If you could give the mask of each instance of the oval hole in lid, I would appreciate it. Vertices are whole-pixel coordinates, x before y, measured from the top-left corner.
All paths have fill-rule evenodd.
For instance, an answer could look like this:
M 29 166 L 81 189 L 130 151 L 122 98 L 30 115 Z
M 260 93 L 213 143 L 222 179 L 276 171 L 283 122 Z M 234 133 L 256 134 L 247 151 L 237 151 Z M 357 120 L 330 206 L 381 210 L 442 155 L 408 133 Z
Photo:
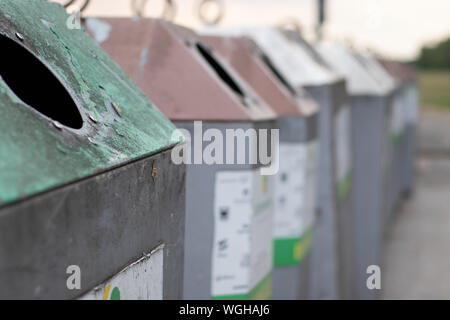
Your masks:
M 26 104 L 42 114 L 68 127 L 75 129 L 80 129 L 83 125 L 83 120 L 79 111 L 74 101 L 62 83 L 57 78 L 40 60 L 24 47 L 18 43 L 5 36 L 0 35 L 0 46 L 2 54 L 0 61 L 0 75 L 11 90 Z

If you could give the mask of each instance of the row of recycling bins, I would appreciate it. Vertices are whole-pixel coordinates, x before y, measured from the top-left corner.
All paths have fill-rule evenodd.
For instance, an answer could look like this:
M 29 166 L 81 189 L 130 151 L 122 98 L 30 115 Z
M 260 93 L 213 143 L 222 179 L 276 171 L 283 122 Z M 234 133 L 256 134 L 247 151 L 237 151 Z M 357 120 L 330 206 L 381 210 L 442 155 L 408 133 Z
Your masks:
M 240 28 L 209 27 L 200 33 L 162 20 L 118 18 L 85 20 L 85 30 L 67 28 L 67 15 L 60 5 L 34 0 L 25 3 L 7 0 L 0 2 L 0 43 L 4 56 L 0 62 L 0 129 L 2 140 L 0 147 L 0 298 L 169 299 L 374 299 L 378 291 L 367 288 L 367 267 L 380 264 L 380 245 L 385 228 L 402 197 L 413 190 L 413 162 L 419 96 L 414 74 L 407 66 L 356 52 L 333 43 L 308 44 L 295 32 L 268 27 Z M 267 146 L 279 168 L 275 175 L 260 158 L 263 144 Z M 244 145 L 228 148 L 230 130 L 244 133 Z M 258 144 L 251 145 L 251 128 L 268 134 L 258 136 Z M 236 156 L 244 148 L 248 153 L 243 161 Z M 177 152 L 185 162 L 173 160 Z M 253 145 L 257 161 L 251 161 Z M 206 164 L 205 155 L 214 160 Z

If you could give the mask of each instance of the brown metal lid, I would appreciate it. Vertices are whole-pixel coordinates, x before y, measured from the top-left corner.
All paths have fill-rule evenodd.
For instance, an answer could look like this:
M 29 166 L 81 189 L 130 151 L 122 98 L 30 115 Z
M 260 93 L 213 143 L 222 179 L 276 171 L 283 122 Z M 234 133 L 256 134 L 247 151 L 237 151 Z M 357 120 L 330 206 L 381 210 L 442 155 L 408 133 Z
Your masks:
M 416 80 L 416 72 L 410 67 L 403 63 L 397 61 L 378 58 L 378 61 L 389 74 L 398 81 L 401 82 L 415 82 Z
M 95 33 L 100 31 L 88 26 L 103 24 L 102 30 L 108 29 L 108 35 L 104 36 L 100 44 L 103 48 L 141 88 L 171 120 L 244 121 L 260 121 L 274 118 L 275 114 L 249 87 L 242 79 L 206 46 L 202 44 L 196 33 L 189 29 L 174 25 L 166 21 L 155 19 L 104 18 L 95 20 L 99 23 L 92 24 L 87 21 L 88 30 L 95 38 L 99 38 Z
M 272 108 L 279 115 L 299 115 L 301 112 L 294 99 L 295 92 L 289 91 L 288 87 L 284 86 L 271 70 L 264 64 L 262 53 L 257 51 L 258 50 L 249 38 L 240 37 L 204 36 L 201 38 L 210 45 L 225 59 L 229 62 L 232 66 Z

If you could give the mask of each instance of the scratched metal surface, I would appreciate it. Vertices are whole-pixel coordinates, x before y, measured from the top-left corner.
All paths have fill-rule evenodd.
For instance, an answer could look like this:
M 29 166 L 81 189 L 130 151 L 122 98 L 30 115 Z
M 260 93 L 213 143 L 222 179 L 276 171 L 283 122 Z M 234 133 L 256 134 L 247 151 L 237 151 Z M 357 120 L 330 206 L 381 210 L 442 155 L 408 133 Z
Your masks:
M 181 299 L 183 286 L 184 223 L 185 217 L 185 166 L 174 165 L 171 160 L 171 151 L 166 151 L 133 163 L 35 197 L 28 201 L 22 201 L 6 207 L 0 213 L 0 299 L 71 299 L 79 297 L 105 282 L 123 269 L 160 245 L 164 245 L 163 270 L 163 299 Z M 66 281 L 69 275 L 65 271 L 69 265 L 78 265 L 81 270 L 81 290 L 67 290 Z
M 0 152 L 0 206 L 85 178 L 169 148 L 180 141 L 171 141 L 171 135 L 175 127 L 101 49 L 97 45 L 83 30 L 68 29 L 66 23 L 68 16 L 60 5 L 39 0 L 0 0 L 0 37 L 6 37 L 26 48 L 46 66 L 58 79 L 76 103 L 83 120 L 83 128 L 76 130 L 65 126 L 55 125 L 51 119 L 35 111 L 16 96 L 4 81 L 0 79 L 0 133 L 1 137 Z M 29 77 L 38 83 L 39 75 L 27 75 L 24 69 L 24 78 Z M 52 93 L 50 88 L 48 92 L 41 92 L 51 100 Z M 20 68 L 20 61 L 9 61 L 16 64 Z M 54 108 L 64 108 L 58 105 Z

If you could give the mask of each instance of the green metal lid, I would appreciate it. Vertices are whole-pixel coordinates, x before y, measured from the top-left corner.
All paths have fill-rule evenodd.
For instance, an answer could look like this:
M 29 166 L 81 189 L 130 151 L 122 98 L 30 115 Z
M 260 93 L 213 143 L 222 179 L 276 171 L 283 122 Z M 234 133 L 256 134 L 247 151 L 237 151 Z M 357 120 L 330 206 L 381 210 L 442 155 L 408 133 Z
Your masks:
M 2 56 L 0 69 L 0 206 L 100 173 L 169 148 L 183 141 L 171 139 L 175 127 L 83 30 L 71 27 L 71 21 L 62 6 L 42 0 L 0 0 L 0 37 Z

